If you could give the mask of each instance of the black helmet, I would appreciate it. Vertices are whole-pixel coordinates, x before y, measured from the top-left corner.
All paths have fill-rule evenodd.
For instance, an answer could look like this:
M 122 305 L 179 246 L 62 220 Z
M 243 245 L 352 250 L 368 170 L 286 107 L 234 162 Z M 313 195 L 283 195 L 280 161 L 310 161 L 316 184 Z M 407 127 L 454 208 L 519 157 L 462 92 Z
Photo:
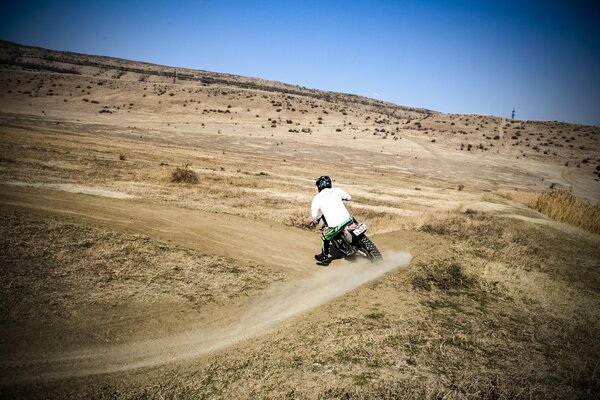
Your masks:
M 332 182 L 330 177 L 328 176 L 320 176 L 316 181 L 315 185 L 318 187 L 319 192 L 326 188 L 331 188 L 332 186 Z

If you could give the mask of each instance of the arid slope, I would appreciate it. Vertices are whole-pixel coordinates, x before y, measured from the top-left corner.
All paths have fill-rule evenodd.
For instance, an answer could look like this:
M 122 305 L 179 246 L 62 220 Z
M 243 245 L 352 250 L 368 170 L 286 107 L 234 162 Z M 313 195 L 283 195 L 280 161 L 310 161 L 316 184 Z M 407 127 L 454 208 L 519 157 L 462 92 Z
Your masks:
M 265 80 L 27 47 L 0 41 L 0 280 L 2 287 L 0 331 L 0 397 L 45 398 L 460 398 L 599 397 L 599 236 L 556 222 L 513 200 L 553 188 L 565 188 L 596 203 L 600 196 L 598 127 L 472 115 L 452 115 L 386 103 L 354 95 L 326 92 Z M 312 256 L 319 248 L 319 233 L 305 228 L 316 176 L 327 174 L 354 197 L 347 207 L 370 227 L 368 233 L 387 258 L 382 265 L 336 261 L 327 269 L 315 266 Z M 173 183 L 170 176 L 180 166 L 197 175 L 197 183 Z

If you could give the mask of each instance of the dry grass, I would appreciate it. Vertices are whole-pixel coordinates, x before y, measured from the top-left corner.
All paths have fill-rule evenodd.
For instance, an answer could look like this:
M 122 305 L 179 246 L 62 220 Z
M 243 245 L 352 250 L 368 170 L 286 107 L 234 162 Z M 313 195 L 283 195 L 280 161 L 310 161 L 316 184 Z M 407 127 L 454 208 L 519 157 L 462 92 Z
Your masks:
M 89 308 L 105 307 L 110 309 L 115 304 L 144 307 L 159 303 L 198 308 L 217 302 L 221 304 L 240 296 L 244 296 L 262 290 L 281 277 L 276 273 L 241 265 L 223 257 L 200 254 L 168 244 L 154 241 L 145 236 L 121 234 L 49 218 L 41 218 L 23 213 L 3 210 L 0 214 L 0 276 L 3 283 L 3 294 L 0 304 L 2 322 L 32 320 L 76 319 Z
M 446 291 L 458 290 L 470 287 L 474 282 L 474 278 L 465 275 L 464 269 L 459 260 L 452 258 L 437 258 L 426 262 L 420 261 L 413 264 L 411 268 L 412 282 L 414 288 L 430 291 L 435 287 L 441 290 Z
M 525 205 L 531 208 L 535 208 L 538 199 L 539 193 L 530 192 L 524 191 L 499 190 L 498 189 L 498 194 L 507 199 L 512 200 Z
M 547 215 L 554 220 L 571 224 L 579 227 L 594 233 L 600 233 L 600 204 L 593 204 L 586 200 L 576 197 L 570 192 L 559 190 L 541 193 L 535 204 L 535 209 Z
M 570 224 L 586 230 L 593 233 L 600 233 L 600 204 L 593 204 L 587 200 L 576 196 L 571 192 L 563 190 L 554 190 L 542 193 L 523 192 L 504 190 L 499 190 L 498 194 L 508 199 L 516 201 L 540 212 L 546 215 L 553 220 Z

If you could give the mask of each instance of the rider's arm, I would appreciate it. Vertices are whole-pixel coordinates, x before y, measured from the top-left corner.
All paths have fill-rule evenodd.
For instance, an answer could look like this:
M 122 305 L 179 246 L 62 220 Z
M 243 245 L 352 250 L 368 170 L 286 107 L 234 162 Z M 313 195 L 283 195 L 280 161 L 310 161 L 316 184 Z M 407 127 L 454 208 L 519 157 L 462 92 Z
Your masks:
M 342 199 L 342 200 L 346 201 L 350 201 L 352 199 L 350 195 L 348 194 L 343 190 L 339 188 L 337 188 L 338 191 Z
M 318 213 L 320 208 L 318 201 L 316 197 L 314 197 L 312 202 L 311 209 L 311 218 L 313 222 L 315 225 L 319 223 L 318 217 Z

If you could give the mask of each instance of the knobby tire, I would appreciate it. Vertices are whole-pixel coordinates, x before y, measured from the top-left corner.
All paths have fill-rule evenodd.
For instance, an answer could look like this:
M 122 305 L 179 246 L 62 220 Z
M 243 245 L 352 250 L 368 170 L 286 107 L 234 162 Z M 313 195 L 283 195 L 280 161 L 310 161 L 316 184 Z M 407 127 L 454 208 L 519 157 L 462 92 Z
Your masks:
M 359 240 L 360 245 L 363 249 L 369 255 L 372 260 L 381 260 L 382 256 L 380 252 L 375 245 L 368 237 L 364 236 L 362 236 Z

